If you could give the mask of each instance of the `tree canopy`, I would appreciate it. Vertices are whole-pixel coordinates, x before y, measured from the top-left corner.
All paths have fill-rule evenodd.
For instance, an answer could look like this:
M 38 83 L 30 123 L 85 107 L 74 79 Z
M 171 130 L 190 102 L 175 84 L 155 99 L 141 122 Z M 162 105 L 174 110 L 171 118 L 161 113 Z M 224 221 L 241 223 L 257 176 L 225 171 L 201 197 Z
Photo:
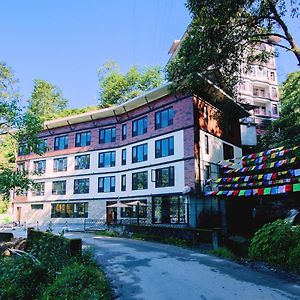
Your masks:
M 143 68 L 141 69 L 136 66 L 133 66 L 124 74 L 121 73 L 120 68 L 115 62 L 109 61 L 102 66 L 98 71 L 100 92 L 99 95 L 100 107 L 103 108 L 116 104 L 124 102 L 127 100 L 137 96 L 149 90 L 157 87 L 161 85 L 163 81 L 162 69 L 159 66 Z
M 273 53 L 263 49 L 262 45 L 267 44 L 276 45 L 288 50 L 294 54 L 300 65 L 300 50 L 284 21 L 284 17 L 289 14 L 293 17 L 298 17 L 299 9 L 299 1 L 291 1 L 291 5 L 287 5 L 285 0 L 188 0 L 187 5 L 192 17 L 191 23 L 180 45 L 178 53 L 167 66 L 167 79 L 173 82 L 173 87 L 177 90 L 195 92 L 204 88 L 203 77 L 211 80 L 229 94 L 234 95 L 236 91 L 235 87 L 239 80 L 242 65 L 249 66 L 252 62 L 261 63 L 266 63 Z
M 8 197 L 10 189 L 14 188 L 23 189 L 29 189 L 30 182 L 24 174 L 16 171 L 14 162 L 16 158 L 17 148 L 21 142 L 29 152 L 41 153 L 42 149 L 39 147 L 40 141 L 37 134 L 42 128 L 42 124 L 39 117 L 36 115 L 24 110 L 20 105 L 20 95 L 18 94 L 17 81 L 11 69 L 4 63 L 0 63 L 0 154 L 0 192 L 4 197 Z
M 60 89 L 56 86 L 43 80 L 37 79 L 34 82 L 33 91 L 30 98 L 28 102 L 28 111 L 40 117 L 43 121 L 52 119 L 56 117 L 60 113 L 67 108 L 68 101 L 64 98 Z
M 280 118 L 272 123 L 268 130 L 266 134 L 261 137 L 260 144 L 261 148 L 267 149 L 266 148 L 282 146 L 289 147 L 300 146 L 300 70 L 289 74 L 287 78 L 282 84 L 280 88 L 281 96 L 281 107 Z

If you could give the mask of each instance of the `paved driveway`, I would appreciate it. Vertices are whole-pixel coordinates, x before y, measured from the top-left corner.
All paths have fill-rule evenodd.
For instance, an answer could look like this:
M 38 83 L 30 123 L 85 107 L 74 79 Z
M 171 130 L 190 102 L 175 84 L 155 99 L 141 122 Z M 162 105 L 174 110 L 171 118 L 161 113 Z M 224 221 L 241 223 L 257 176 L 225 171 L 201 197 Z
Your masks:
M 69 233 L 65 235 L 83 238 L 84 243 L 94 247 L 98 262 L 104 269 L 112 284 L 119 299 L 175 300 L 212 299 L 227 299 L 251 300 L 264 299 L 300 299 L 300 286 L 283 278 L 270 271 L 256 272 L 247 267 L 231 262 L 197 252 L 168 245 L 117 238 L 113 238 L 81 234 Z

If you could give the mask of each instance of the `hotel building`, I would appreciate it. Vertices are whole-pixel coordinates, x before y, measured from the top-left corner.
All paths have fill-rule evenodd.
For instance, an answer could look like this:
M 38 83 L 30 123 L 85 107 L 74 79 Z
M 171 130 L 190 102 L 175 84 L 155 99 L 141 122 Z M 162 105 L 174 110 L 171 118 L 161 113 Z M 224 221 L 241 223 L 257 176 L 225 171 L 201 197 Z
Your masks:
M 174 224 L 197 226 L 197 217 L 203 206 L 202 202 L 205 181 L 209 178 L 216 178 L 219 172 L 218 161 L 242 155 L 239 119 L 249 115 L 244 109 L 220 92 L 213 105 L 196 95 L 182 96 L 172 94 L 167 84 L 119 105 L 100 110 L 45 122 L 44 129 L 39 135 L 49 149 L 41 156 L 25 152 L 19 147 L 18 168 L 28 170 L 30 178 L 34 180 L 36 184 L 34 189 L 26 193 L 13 196 L 12 207 L 15 221 L 29 224 L 55 222 L 83 223 L 85 219 L 104 219 L 108 222 L 119 220 L 136 218 L 137 210 L 135 206 L 110 208 L 109 206 L 116 203 L 126 203 L 138 200 L 147 205 L 139 207 L 139 219 L 149 224 Z M 217 105 L 226 100 L 236 113 L 229 116 L 224 114 Z

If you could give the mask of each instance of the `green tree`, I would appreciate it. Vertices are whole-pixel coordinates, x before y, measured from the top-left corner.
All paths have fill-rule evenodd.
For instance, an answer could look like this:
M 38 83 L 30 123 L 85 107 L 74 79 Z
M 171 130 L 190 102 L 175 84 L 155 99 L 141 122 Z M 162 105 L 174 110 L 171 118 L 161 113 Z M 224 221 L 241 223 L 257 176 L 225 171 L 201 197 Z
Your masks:
M 281 107 L 280 118 L 272 123 L 269 128 L 266 134 L 261 137 L 260 143 L 260 147 L 264 149 L 269 148 L 281 146 L 289 147 L 300 146 L 300 70 L 289 74 L 287 78 L 280 87 L 280 93 Z
M 300 50 L 284 21 L 284 17 L 289 14 L 293 17 L 298 17 L 299 7 L 299 1 L 291 1 L 291 5 L 286 5 L 286 1 L 280 0 L 188 0 L 186 5 L 192 15 L 192 21 L 180 46 L 178 53 L 167 67 L 167 79 L 172 82 L 176 90 L 193 92 L 202 91 L 205 86 L 204 77 L 212 81 L 228 93 L 234 95 L 236 91 L 235 87 L 239 80 L 242 64 L 247 70 L 252 62 L 265 62 L 274 54 L 264 49 L 263 44 L 272 44 L 290 51 L 295 55 L 300 65 Z
M 0 145 L 0 149 L 1 153 L 0 158 L 0 195 L 5 198 L 8 198 L 9 192 L 12 188 L 19 189 L 28 189 L 31 184 L 25 173 L 18 172 L 15 168 L 15 162 L 17 151 L 18 144 L 23 144 L 23 147 L 30 152 L 41 153 L 43 149 L 39 148 L 40 140 L 37 134 L 42 128 L 42 124 L 38 116 L 24 110 L 20 105 L 20 97 L 16 86 L 17 82 L 10 68 L 4 63 L 0 63 Z
M 36 79 L 34 83 L 33 91 L 31 97 L 28 102 L 28 111 L 40 117 L 42 121 L 54 119 L 59 113 L 66 109 L 68 101 L 64 98 L 60 89 L 56 86 L 52 84 L 42 80 Z
M 142 69 L 137 68 L 136 66 L 132 66 L 127 73 L 123 74 L 121 73 L 120 68 L 115 62 L 109 61 L 102 66 L 98 71 L 100 91 L 99 98 L 101 108 L 108 107 L 112 105 L 121 103 L 127 100 L 137 96 L 149 90 L 160 86 L 163 82 L 162 69 L 157 66 L 153 67 L 149 67 Z

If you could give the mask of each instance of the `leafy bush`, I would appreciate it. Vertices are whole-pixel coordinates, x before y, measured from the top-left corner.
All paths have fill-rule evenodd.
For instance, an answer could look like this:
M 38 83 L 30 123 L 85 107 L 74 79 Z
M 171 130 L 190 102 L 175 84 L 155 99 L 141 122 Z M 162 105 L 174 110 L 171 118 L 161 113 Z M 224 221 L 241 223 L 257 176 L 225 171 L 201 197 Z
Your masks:
M 293 227 L 285 221 L 281 220 L 274 221 L 276 222 L 266 224 L 262 228 L 257 231 L 251 241 L 249 249 L 249 257 L 252 259 L 261 260 L 273 265 L 299 270 L 300 264 L 300 226 Z
M 8 201 L 4 201 L 0 199 L 0 214 L 6 213 L 8 209 Z
M 53 283 L 47 287 L 43 294 L 42 299 L 45 300 L 86 300 L 111 299 L 110 291 L 109 286 L 105 278 L 103 273 L 95 266 L 78 264 L 79 263 L 74 263 L 63 268 L 62 272 L 57 277 Z
M 228 259 L 235 259 L 235 256 L 233 252 L 229 249 L 225 247 L 220 247 L 214 250 L 210 251 L 210 253 L 219 257 L 225 258 Z
M 51 235 L 53 234 L 48 234 L 43 236 L 38 240 L 29 240 L 29 246 L 28 251 L 33 255 L 47 268 L 50 273 L 53 273 L 62 269 L 62 267 L 69 263 L 71 258 L 70 249 L 68 244 L 68 240 L 62 237 Z
M 38 299 L 44 284 L 48 282 L 48 279 L 46 270 L 43 266 L 33 262 L 29 257 L 21 257 L 17 256 L 13 257 L 0 258 L 0 299 L 6 300 L 22 299 L 26 300 L 33 299 Z

